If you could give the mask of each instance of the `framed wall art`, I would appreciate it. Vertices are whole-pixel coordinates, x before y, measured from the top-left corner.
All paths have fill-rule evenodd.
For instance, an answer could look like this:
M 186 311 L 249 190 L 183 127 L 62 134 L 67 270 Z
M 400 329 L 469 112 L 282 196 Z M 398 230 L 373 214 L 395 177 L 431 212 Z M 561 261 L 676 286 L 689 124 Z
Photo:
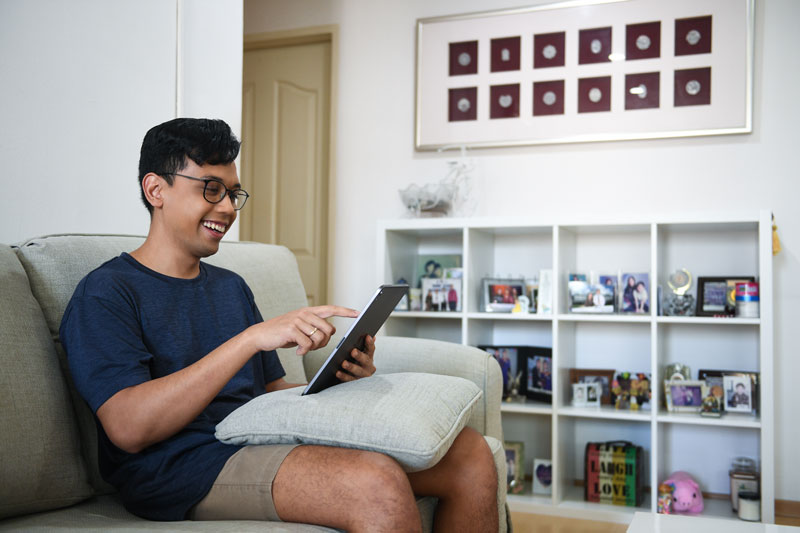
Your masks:
M 415 146 L 418 150 L 433 150 L 456 146 L 484 147 L 746 133 L 752 132 L 753 0 L 573 0 L 525 8 L 418 19 L 417 24 L 416 65 L 416 113 Z

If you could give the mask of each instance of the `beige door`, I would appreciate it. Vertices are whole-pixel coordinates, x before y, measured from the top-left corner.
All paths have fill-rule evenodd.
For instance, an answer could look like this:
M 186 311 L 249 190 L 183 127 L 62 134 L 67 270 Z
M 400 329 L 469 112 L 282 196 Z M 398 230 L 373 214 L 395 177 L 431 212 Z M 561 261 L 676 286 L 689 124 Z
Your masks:
M 310 305 L 320 305 L 327 300 L 328 195 L 331 70 L 331 42 L 324 41 L 301 44 L 293 44 L 246 50 L 244 54 L 241 178 L 243 186 L 251 195 L 247 207 L 241 212 L 240 239 L 285 245 L 296 255 Z

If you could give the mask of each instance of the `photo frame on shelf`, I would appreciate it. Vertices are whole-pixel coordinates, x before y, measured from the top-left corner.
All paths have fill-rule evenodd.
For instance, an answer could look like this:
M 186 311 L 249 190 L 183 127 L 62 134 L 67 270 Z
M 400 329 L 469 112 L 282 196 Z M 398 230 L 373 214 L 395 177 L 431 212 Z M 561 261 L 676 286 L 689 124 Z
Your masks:
M 525 280 L 519 279 L 484 278 L 482 282 L 482 293 L 483 311 L 487 312 L 502 313 L 510 313 L 514 311 L 516 307 L 520 305 L 519 297 L 527 293 Z
M 665 380 L 665 391 L 667 403 L 667 410 L 670 412 L 688 412 L 699 413 L 703 404 L 703 400 L 708 394 L 706 382 L 699 380 Z
M 493 345 L 480 345 L 477 347 L 493 356 L 500 366 L 503 379 L 503 398 L 504 400 L 509 398 L 513 381 L 521 370 L 519 363 L 519 358 L 520 349 L 526 348 L 519 346 Z M 521 394 L 522 390 L 517 392 Z M 522 374 L 524 377 L 524 370 Z
M 755 277 L 739 276 L 729 276 L 727 277 L 699 277 L 698 279 L 696 315 L 709 317 L 718 316 L 735 316 L 735 284 L 738 282 L 755 281 Z
M 533 462 L 533 470 L 532 477 L 533 483 L 532 490 L 533 494 L 544 495 L 548 495 L 552 493 L 552 461 L 549 459 L 545 459 L 535 458 Z
M 750 413 L 754 411 L 753 404 L 754 393 L 751 379 L 747 376 L 743 375 L 723 375 L 724 401 L 724 407 L 726 411 L 731 412 Z
M 625 313 L 645 314 L 650 312 L 651 298 L 652 294 L 649 279 L 649 273 L 644 272 L 638 273 L 623 273 L 622 276 L 620 294 L 620 312 Z
M 588 392 L 587 389 L 588 383 L 572 383 L 572 390 L 571 405 L 574 407 L 585 407 L 587 404 L 587 396 Z
M 433 312 L 459 312 L 462 308 L 462 279 L 456 278 L 423 278 L 421 290 L 422 306 L 422 311 Z
M 651 3 L 643 0 L 608 2 L 592 0 L 417 19 L 415 149 L 434 150 L 452 146 L 503 146 L 744 133 L 752 132 L 752 95 L 754 4 L 752 0 L 700 0 Z M 642 59 L 648 64 L 643 73 Z
M 520 350 L 519 361 L 519 366 L 523 371 L 523 379 L 525 395 L 530 399 L 547 403 L 552 403 L 552 349 L 545 347 L 536 347 L 528 346 Z
M 615 371 L 612 369 L 594 369 L 570 368 L 569 371 L 570 384 L 585 383 L 599 383 L 601 386 L 600 403 L 603 405 L 611 405 L 611 384 L 613 380 Z
M 517 494 L 524 490 L 525 478 L 524 474 L 525 470 L 524 449 L 524 442 L 505 441 L 504 445 L 507 467 L 507 483 L 508 493 Z
M 603 284 L 592 284 L 585 281 L 574 280 L 568 282 L 569 308 L 569 313 L 599 314 L 614 313 L 615 309 L 615 297 L 614 288 Z
M 758 372 L 754 372 L 734 370 L 700 369 L 698 372 L 698 379 L 704 380 L 708 383 L 715 383 L 720 385 L 725 389 L 724 380 L 724 376 L 738 376 L 745 377 L 749 380 L 751 385 L 750 390 L 752 391 L 751 400 L 752 410 L 757 413 L 759 409 L 760 383 L 760 376 Z M 727 405 L 723 405 L 723 410 L 727 410 Z

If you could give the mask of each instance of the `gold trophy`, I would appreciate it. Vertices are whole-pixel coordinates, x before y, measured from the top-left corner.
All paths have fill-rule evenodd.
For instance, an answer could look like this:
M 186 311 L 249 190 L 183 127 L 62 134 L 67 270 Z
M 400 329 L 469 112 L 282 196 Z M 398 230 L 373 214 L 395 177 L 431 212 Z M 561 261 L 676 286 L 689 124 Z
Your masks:
M 664 307 L 664 314 L 668 316 L 693 316 L 695 313 L 695 302 L 693 296 L 687 293 L 692 284 L 692 274 L 686 269 L 678 269 L 669 276 L 667 283 L 671 290 Z

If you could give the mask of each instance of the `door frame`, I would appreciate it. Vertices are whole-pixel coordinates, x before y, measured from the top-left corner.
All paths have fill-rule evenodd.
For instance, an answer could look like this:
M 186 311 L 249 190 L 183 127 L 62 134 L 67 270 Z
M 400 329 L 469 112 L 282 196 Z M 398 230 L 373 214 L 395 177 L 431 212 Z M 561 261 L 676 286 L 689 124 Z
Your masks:
M 336 249 L 335 242 L 335 224 L 330 223 L 336 219 L 336 138 L 335 134 L 338 115 L 338 63 L 339 29 L 338 25 L 323 25 L 289 30 L 245 34 L 243 41 L 243 54 L 247 51 L 287 46 L 326 42 L 330 43 L 331 56 L 330 61 L 330 110 L 328 140 L 328 169 L 326 177 L 328 181 L 328 216 L 325 222 L 327 228 L 326 287 L 325 302 L 331 302 L 332 294 L 332 272 L 334 264 L 332 251 Z M 247 189 L 246 176 L 242 173 L 242 187 Z M 243 139 L 245 134 L 243 123 L 242 128 Z

